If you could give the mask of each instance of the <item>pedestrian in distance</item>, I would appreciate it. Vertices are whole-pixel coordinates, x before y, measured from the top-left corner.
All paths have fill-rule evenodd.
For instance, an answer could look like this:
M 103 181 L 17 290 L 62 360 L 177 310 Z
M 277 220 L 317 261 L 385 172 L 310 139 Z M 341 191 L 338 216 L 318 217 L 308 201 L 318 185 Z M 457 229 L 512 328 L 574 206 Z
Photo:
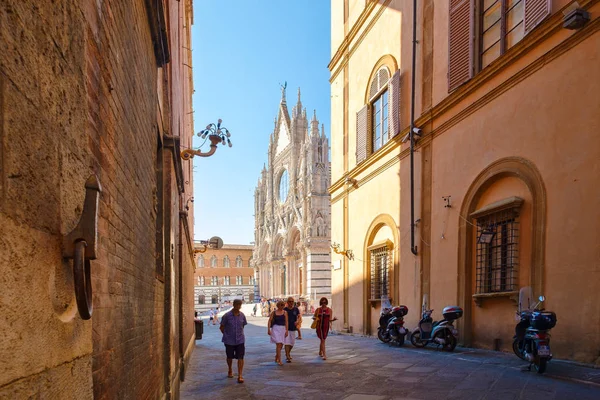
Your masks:
M 297 322 L 300 315 L 299 309 L 295 306 L 295 302 L 293 297 L 288 297 L 286 305 L 284 309 L 287 315 L 288 323 L 288 331 L 289 333 L 287 337 L 285 337 L 284 344 L 285 353 L 286 357 L 286 362 L 291 364 L 292 360 L 291 351 L 295 343 L 296 338 L 295 333 L 297 329 Z
M 215 325 L 214 320 L 214 314 L 213 309 L 210 309 L 209 314 L 209 325 Z
M 275 362 L 279 365 L 283 365 L 281 361 L 281 350 L 289 333 L 288 330 L 288 316 L 285 310 L 284 311 L 285 302 L 279 300 L 276 304 L 277 309 L 271 313 L 268 322 L 268 333 L 271 343 L 276 344 L 276 351 Z
M 255 302 L 253 309 L 253 315 L 255 318 L 257 310 L 257 305 Z
M 296 323 L 296 329 L 298 334 L 297 336 L 297 340 L 302 340 L 301 330 L 302 320 L 302 316 L 303 312 L 301 307 L 301 303 L 297 301 L 296 306 L 299 311 L 298 317 Z
M 331 327 L 331 323 L 337 319 L 333 317 L 332 309 L 327 306 L 328 302 L 327 298 L 323 297 L 319 300 L 320 307 L 316 309 L 313 318 L 317 324 L 313 323 L 315 327 L 317 336 L 320 340 L 320 347 L 319 354 L 323 360 L 327 360 L 326 351 L 326 340 L 329 331 Z
M 245 346 L 244 326 L 248 324 L 245 315 L 240 311 L 242 304 L 241 300 L 237 299 L 233 301 L 233 309 L 223 315 L 220 326 L 220 329 L 223 335 L 222 341 L 225 345 L 228 369 L 228 378 L 234 378 L 232 367 L 233 359 L 237 359 L 238 375 L 237 383 L 244 383 L 243 374 Z

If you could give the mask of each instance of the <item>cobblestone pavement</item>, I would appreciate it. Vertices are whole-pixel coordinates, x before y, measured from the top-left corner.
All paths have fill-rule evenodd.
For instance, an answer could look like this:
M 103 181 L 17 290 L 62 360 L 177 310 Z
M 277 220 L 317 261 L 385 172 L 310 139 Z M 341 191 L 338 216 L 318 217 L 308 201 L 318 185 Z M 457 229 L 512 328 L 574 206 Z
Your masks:
M 600 369 L 592 369 L 554 360 L 549 364 L 546 375 L 520 371 L 524 363 L 511 354 L 461 348 L 452 353 L 441 352 L 432 347 L 417 350 L 407 342 L 403 348 L 391 347 L 373 338 L 344 335 L 330 335 L 327 341 L 327 360 L 323 361 L 318 355 L 318 340 L 305 317 L 302 341 L 297 341 L 292 353 L 293 362 L 279 367 L 274 361 L 275 350 L 266 333 L 266 317 L 252 317 L 246 312 L 249 324 L 246 328 L 246 352 L 244 373 L 245 383 L 239 385 L 236 379 L 228 379 L 224 348 L 218 326 L 204 326 L 204 338 L 198 341 L 181 389 L 181 399 L 336 399 L 359 400 L 416 399 L 486 399 L 501 400 L 524 399 L 583 399 L 600 400 Z

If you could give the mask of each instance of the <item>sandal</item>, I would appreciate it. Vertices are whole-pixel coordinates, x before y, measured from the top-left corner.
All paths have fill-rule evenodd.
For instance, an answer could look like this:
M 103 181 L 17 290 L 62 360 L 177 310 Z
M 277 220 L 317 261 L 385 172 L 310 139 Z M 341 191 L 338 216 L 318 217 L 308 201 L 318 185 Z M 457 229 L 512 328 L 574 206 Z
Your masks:
M 244 379 L 242 377 L 238 377 L 237 382 L 240 383 L 244 383 Z
M 287 357 L 286 360 L 287 363 L 291 363 L 292 362 L 291 358 Z
M 233 378 L 234 377 L 233 373 L 228 373 L 227 377 L 229 378 Z

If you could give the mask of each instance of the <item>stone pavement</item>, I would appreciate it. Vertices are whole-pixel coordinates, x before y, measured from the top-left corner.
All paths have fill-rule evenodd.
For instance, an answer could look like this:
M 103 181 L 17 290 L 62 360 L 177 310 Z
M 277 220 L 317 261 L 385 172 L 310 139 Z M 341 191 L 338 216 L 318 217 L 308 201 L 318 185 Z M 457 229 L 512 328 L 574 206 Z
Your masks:
M 520 371 L 524 363 L 514 355 L 473 349 L 458 348 L 452 353 L 441 352 L 432 347 L 417 350 L 407 342 L 403 348 L 391 347 L 373 338 L 343 335 L 330 335 L 327 341 L 328 359 L 324 362 L 318 355 L 318 340 L 310 326 L 309 317 L 304 319 L 303 340 L 297 341 L 292 353 L 293 362 L 279 367 L 274 361 L 275 346 L 269 342 L 266 326 L 267 317 L 251 317 L 246 311 L 249 324 L 246 328 L 246 352 L 244 373 L 245 383 L 239 385 L 235 379 L 228 379 L 224 348 L 218 326 L 205 326 L 203 339 L 198 341 L 181 389 L 181 399 L 335 399 L 358 400 L 417 399 L 484 399 L 501 400 L 524 399 L 569 399 L 600 400 L 600 369 L 592 369 L 554 360 L 548 366 L 547 375 Z M 234 374 L 237 366 L 234 359 Z

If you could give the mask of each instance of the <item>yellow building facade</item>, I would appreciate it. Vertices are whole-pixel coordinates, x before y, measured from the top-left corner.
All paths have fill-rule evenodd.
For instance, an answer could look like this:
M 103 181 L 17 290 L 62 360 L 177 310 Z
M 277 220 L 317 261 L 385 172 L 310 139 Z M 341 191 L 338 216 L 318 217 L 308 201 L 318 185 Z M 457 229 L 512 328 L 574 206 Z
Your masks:
M 332 290 L 333 308 L 338 318 L 336 329 L 368 334 L 376 333 L 382 296 L 409 307 L 407 327 L 416 328 L 423 302 L 435 310 L 433 317 L 440 320 L 443 307 L 456 304 L 466 311 L 458 322 L 461 343 L 470 346 L 510 351 L 519 289 L 531 286 L 535 295 L 546 295 L 545 308 L 557 313 L 558 322 L 553 331 L 552 347 L 555 357 L 599 363 L 600 334 L 588 327 L 600 325 L 600 249 L 598 173 L 600 169 L 600 5 L 598 1 L 538 0 L 480 0 L 416 1 L 416 25 L 413 21 L 413 2 L 396 0 L 332 0 L 331 68 L 332 242 L 341 243 L 341 250 L 352 250 L 354 259 L 333 253 Z M 413 25 L 416 39 L 413 69 Z

